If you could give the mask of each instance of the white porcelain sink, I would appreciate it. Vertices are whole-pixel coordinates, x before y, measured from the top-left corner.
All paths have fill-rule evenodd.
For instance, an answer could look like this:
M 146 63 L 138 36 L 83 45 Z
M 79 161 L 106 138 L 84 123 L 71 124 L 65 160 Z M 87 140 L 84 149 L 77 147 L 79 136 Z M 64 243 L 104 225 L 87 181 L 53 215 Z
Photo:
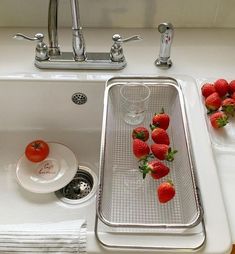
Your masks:
M 31 140 L 40 139 L 62 143 L 70 147 L 77 156 L 79 161 L 79 165 L 90 168 L 98 177 L 98 171 L 104 90 L 105 86 L 105 79 L 88 79 L 84 81 L 74 78 L 66 78 L 48 79 L 32 76 L 25 78 L 16 78 L 12 77 L 0 79 L 0 202 L 1 206 L 0 213 L 0 225 L 7 224 L 12 224 L 46 222 L 55 222 L 80 218 L 86 219 L 88 232 L 87 253 L 109 253 L 108 249 L 103 249 L 95 238 L 94 230 L 95 222 L 95 195 L 85 202 L 74 205 L 67 204 L 58 199 L 55 193 L 45 194 L 35 194 L 24 189 L 18 184 L 15 171 L 17 162 L 24 152 L 25 147 Z M 218 180 L 205 123 L 201 116 L 202 112 L 195 82 L 190 78 L 178 76 L 177 78 L 181 85 L 185 99 L 186 110 L 189 122 L 195 159 L 198 170 L 198 179 L 202 197 L 207 238 L 206 243 L 201 252 L 214 254 L 225 253 L 229 250 L 231 242 L 228 226 Z M 75 104 L 71 99 L 72 95 L 79 92 L 87 95 L 87 102 L 82 105 Z M 212 194 L 208 182 L 213 182 L 213 192 Z M 216 201 L 212 198 L 216 196 Z
M 25 147 L 31 140 L 40 139 L 57 142 L 67 145 L 76 155 L 79 161 L 79 165 L 85 166 L 91 169 L 97 176 L 98 170 L 103 97 L 104 82 L 50 81 L 36 81 L 30 80 L 18 81 L 14 80 L 8 81 L 3 79 L 0 83 L 0 150 L 0 199 L 1 207 L 0 214 L 0 224 L 12 224 L 36 222 L 48 222 L 77 219 L 78 217 L 87 219 L 90 223 L 88 223 L 88 230 L 92 230 L 93 223 L 95 216 L 95 198 L 94 196 L 84 204 L 74 205 L 66 204 L 59 200 L 54 193 L 46 194 L 38 194 L 32 193 L 22 188 L 18 183 L 16 177 L 16 164 L 18 160 L 24 152 Z M 87 102 L 82 105 L 76 105 L 71 99 L 72 95 L 77 92 L 81 92 L 87 95 Z

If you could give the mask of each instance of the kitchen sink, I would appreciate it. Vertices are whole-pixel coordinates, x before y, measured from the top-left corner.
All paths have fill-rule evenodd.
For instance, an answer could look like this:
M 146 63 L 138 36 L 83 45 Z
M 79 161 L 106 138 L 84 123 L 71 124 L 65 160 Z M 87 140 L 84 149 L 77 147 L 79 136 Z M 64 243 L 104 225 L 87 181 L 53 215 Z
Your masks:
M 47 76 L 42 77 L 30 75 L 25 77 L 5 77 L 0 80 L 0 199 L 1 206 L 0 215 L 0 225 L 12 224 L 56 222 L 84 218 L 87 222 L 87 253 L 109 253 L 110 249 L 103 247 L 95 236 L 96 204 L 96 192 L 98 188 L 97 178 L 99 174 L 100 146 L 102 125 L 103 105 L 106 77 L 97 79 L 93 77 L 82 79 L 78 77 L 60 76 L 51 78 Z M 203 247 L 195 252 L 216 254 L 229 252 L 231 245 L 230 234 L 215 166 L 211 151 L 206 125 L 203 117 L 200 117 L 203 112 L 197 90 L 196 81 L 189 77 L 183 76 L 175 76 L 182 89 L 185 101 L 187 118 L 192 140 L 193 154 L 197 170 L 196 175 L 204 212 L 204 219 L 207 238 Z M 41 194 L 31 192 L 25 189 L 18 183 L 16 175 L 16 166 L 18 161 L 24 153 L 25 148 L 28 143 L 36 139 L 40 139 L 51 142 L 55 142 L 63 144 L 70 148 L 78 158 L 79 169 L 91 173 L 93 190 L 80 202 L 69 201 L 57 192 Z M 125 253 L 129 250 L 117 249 L 117 253 Z M 212 193 L 208 183 L 212 183 L 214 188 Z M 180 253 L 185 252 L 181 249 Z
M 85 201 L 74 204 L 65 202 L 61 199 L 54 192 L 47 194 L 37 194 L 26 190 L 19 185 L 16 178 L 16 165 L 18 160 L 24 153 L 26 145 L 33 140 L 40 139 L 48 141 L 61 143 L 69 147 L 78 158 L 79 167 L 89 169 L 96 178 L 98 175 L 98 169 L 102 115 L 102 111 L 104 83 L 95 82 L 59 81 L 44 81 L 26 80 L 22 81 L 16 80 L 7 81 L 0 81 L 0 88 L 1 92 L 0 97 L 1 104 L 0 115 L 1 122 L 0 127 L 0 194 L 0 200 L 2 207 L 0 214 L 0 224 L 36 223 L 37 222 L 55 222 L 68 219 L 71 220 L 81 217 L 89 221 L 88 225 L 88 231 L 92 229 L 93 222 L 95 217 L 95 194 Z M 92 187 L 97 189 L 97 184 Z M 74 96 L 79 98 L 75 101 Z

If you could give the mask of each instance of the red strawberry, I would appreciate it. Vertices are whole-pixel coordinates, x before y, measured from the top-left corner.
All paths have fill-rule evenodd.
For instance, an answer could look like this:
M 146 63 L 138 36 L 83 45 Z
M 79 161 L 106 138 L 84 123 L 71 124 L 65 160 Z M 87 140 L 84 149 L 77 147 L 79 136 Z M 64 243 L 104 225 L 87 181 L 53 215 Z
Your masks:
M 132 134 L 132 138 L 135 139 L 139 139 L 143 141 L 147 141 L 149 137 L 149 131 L 144 127 L 135 127 L 137 128 L 133 129 Z
M 151 150 L 154 156 L 160 160 L 162 160 L 173 161 L 174 159 L 174 154 L 178 152 L 175 150 L 172 151 L 170 147 L 168 146 L 170 145 L 162 144 L 154 144 L 152 145 L 151 146 Z
M 228 117 L 225 113 L 221 112 L 217 112 L 213 113 L 210 117 L 210 121 L 212 126 L 217 129 L 225 126 L 228 122 Z
M 222 111 L 228 115 L 233 116 L 235 111 L 235 100 L 231 98 L 225 98 L 227 99 L 223 100 L 222 105 Z
M 175 195 L 175 189 L 173 183 L 170 181 L 165 182 L 161 183 L 157 189 L 157 193 L 158 197 L 160 203 L 166 203 L 172 199 Z
M 139 139 L 134 139 L 133 142 L 133 152 L 136 157 L 141 160 L 142 160 L 146 159 L 150 152 L 150 148 L 149 148 L 148 144 L 143 141 Z
M 155 159 L 149 162 L 145 162 L 142 166 L 139 166 L 140 171 L 143 173 L 143 178 L 145 178 L 146 174 L 151 173 L 151 176 L 155 179 L 159 179 L 165 176 L 169 173 L 170 169 L 165 165 L 161 162 Z
M 229 90 L 229 86 L 228 82 L 224 79 L 218 79 L 214 84 L 216 92 L 222 97 L 226 95 L 227 94 Z
M 217 92 L 216 92 L 212 94 L 207 97 L 205 101 L 205 105 L 207 108 L 209 112 L 211 112 L 215 111 L 219 109 L 222 103 L 222 100 Z
M 155 127 L 159 127 L 166 130 L 168 128 L 170 120 L 170 118 L 168 114 L 164 113 L 164 109 L 162 109 L 162 110 L 159 114 L 155 114 L 153 118 L 152 119 L 152 123 L 154 126 Z
M 151 134 L 152 140 L 156 143 L 160 144 L 164 144 L 168 145 L 170 144 L 170 140 L 168 134 L 165 129 L 159 128 L 154 128 Z
M 214 84 L 209 83 L 205 83 L 201 88 L 202 95 L 206 98 L 213 93 L 216 92 L 214 85 Z
M 229 93 L 231 94 L 235 92 L 235 80 L 232 80 L 229 84 Z
M 235 100 L 235 93 L 234 91 L 231 95 L 231 98 Z

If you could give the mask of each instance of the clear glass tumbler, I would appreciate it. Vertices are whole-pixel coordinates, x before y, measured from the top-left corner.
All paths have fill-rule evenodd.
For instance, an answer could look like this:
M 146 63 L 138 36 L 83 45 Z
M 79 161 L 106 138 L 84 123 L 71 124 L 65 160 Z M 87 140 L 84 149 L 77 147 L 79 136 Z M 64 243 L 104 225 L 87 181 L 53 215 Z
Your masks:
M 150 91 L 149 87 L 142 83 L 129 83 L 122 85 L 120 89 L 121 107 L 123 119 L 127 124 L 133 125 L 137 125 L 143 122 L 146 113 L 148 108 L 148 104 L 150 96 Z

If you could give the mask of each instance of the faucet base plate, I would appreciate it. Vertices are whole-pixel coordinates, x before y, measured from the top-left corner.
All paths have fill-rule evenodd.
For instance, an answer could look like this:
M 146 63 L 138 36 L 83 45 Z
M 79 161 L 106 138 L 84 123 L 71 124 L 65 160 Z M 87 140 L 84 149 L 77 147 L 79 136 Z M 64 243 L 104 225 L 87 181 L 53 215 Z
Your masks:
M 95 53 L 91 52 L 86 54 L 87 57 L 85 61 L 80 61 L 82 62 L 76 61 L 75 62 L 74 57 L 72 52 L 62 52 L 60 55 L 56 56 L 50 56 L 50 58 L 46 60 L 41 61 L 37 60 L 35 60 L 35 66 L 42 69 L 79 69 L 83 70 L 87 69 L 96 70 L 118 70 L 123 69 L 126 65 L 127 64 L 125 60 L 121 62 L 115 62 L 110 59 L 110 54 L 108 53 L 101 52 Z
M 169 59 L 165 62 L 164 60 L 164 62 L 160 59 L 159 58 L 155 61 L 155 65 L 160 68 L 164 69 L 168 69 L 172 66 L 172 62 L 171 59 Z

